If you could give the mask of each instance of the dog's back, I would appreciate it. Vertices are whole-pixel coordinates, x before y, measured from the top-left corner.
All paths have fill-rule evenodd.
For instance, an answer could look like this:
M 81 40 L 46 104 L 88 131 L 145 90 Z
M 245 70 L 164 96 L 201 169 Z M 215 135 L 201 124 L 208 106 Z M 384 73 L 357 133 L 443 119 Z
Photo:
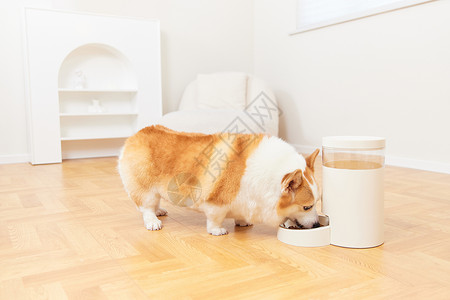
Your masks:
M 264 135 L 233 134 L 225 133 L 210 135 L 195 133 L 180 133 L 159 125 L 155 125 L 143 129 L 126 141 L 119 162 L 119 169 L 125 188 L 138 207 L 142 206 L 146 195 L 152 190 L 168 200 L 172 200 L 170 188 L 171 181 L 184 179 L 191 182 L 180 182 L 181 187 L 194 185 L 201 186 L 201 195 L 191 200 L 197 205 L 204 200 L 218 204 L 231 202 L 238 192 L 240 179 L 245 171 L 246 160 L 259 143 Z M 179 190 L 179 194 L 187 193 L 186 198 L 191 191 L 187 188 Z

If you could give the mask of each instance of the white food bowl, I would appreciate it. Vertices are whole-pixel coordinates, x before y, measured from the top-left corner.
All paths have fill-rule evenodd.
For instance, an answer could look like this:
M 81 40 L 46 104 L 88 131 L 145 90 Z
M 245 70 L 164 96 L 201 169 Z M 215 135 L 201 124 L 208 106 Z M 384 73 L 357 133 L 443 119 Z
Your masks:
M 280 241 L 290 245 L 308 247 L 316 247 L 325 246 L 330 244 L 330 228 L 329 223 L 328 216 L 320 215 L 319 218 L 320 227 L 309 229 L 287 229 L 280 226 L 278 230 L 277 237 Z

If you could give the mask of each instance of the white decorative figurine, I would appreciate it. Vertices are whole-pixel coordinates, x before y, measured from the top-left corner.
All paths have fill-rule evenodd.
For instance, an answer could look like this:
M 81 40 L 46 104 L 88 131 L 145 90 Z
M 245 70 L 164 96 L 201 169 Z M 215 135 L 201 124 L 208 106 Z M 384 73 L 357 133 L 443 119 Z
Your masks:
M 100 100 L 94 99 L 92 99 L 92 103 L 93 104 L 89 105 L 88 110 L 89 113 L 104 113 L 105 111 L 104 107 L 101 104 Z
M 82 70 L 77 70 L 75 71 L 74 88 L 77 89 L 84 89 L 86 86 L 86 80 L 85 75 L 84 75 Z

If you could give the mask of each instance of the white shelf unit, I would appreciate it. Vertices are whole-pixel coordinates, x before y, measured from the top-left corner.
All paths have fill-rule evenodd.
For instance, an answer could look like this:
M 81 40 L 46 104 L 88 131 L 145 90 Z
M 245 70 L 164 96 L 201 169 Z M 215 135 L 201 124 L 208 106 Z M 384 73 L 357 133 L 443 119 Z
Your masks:
M 108 116 L 136 116 L 139 114 L 135 113 L 83 113 L 60 113 L 60 117 L 89 117 Z
M 118 143 L 123 143 L 123 140 L 137 131 L 137 119 L 138 115 L 136 101 L 136 95 L 139 89 L 129 86 L 136 86 L 135 77 L 127 59 L 115 50 L 104 45 L 90 44 L 77 48 L 66 57 L 61 66 L 59 73 L 59 85 L 58 92 L 59 96 L 61 148 L 63 158 L 70 158 L 79 157 L 79 154 L 74 154 L 74 148 L 80 148 L 75 141 L 84 141 L 85 153 L 94 153 L 88 156 L 98 156 L 99 148 L 102 148 L 106 139 L 119 139 Z M 94 100 L 99 101 L 103 112 L 89 112 L 89 108 Z M 78 82 L 77 72 L 81 72 L 83 77 L 82 84 L 87 87 L 77 88 L 70 88 Z M 103 152 L 107 155 L 116 154 L 108 150 Z
M 162 115 L 161 88 L 160 31 L 159 20 L 138 19 L 31 8 L 25 8 L 24 13 L 25 54 L 27 88 L 30 159 L 32 164 L 60 163 L 64 158 L 80 158 L 118 155 L 124 139 L 142 128 L 156 123 Z M 94 99 L 99 101 L 103 109 L 98 112 L 89 108 Z
M 129 93 L 137 92 L 137 89 L 77 89 L 63 88 L 59 88 L 58 91 L 64 93 L 69 93 L 73 92 L 80 93 L 95 93 L 122 92 L 131 92 Z
M 127 136 L 96 136 L 88 137 L 78 136 L 61 138 L 61 141 L 75 141 L 92 140 L 111 139 L 124 139 L 129 137 L 129 135 L 125 135 Z

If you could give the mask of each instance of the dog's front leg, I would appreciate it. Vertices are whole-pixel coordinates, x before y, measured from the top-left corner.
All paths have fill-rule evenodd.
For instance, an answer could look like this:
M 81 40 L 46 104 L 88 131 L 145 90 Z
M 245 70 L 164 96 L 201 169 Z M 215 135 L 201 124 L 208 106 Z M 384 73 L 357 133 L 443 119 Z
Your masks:
M 222 224 L 225 218 L 228 211 L 228 209 L 221 207 L 213 205 L 207 205 L 204 207 L 204 211 L 207 218 L 207 232 L 213 235 L 217 236 L 224 235 L 228 234 L 228 232 L 224 227 L 223 229 Z

